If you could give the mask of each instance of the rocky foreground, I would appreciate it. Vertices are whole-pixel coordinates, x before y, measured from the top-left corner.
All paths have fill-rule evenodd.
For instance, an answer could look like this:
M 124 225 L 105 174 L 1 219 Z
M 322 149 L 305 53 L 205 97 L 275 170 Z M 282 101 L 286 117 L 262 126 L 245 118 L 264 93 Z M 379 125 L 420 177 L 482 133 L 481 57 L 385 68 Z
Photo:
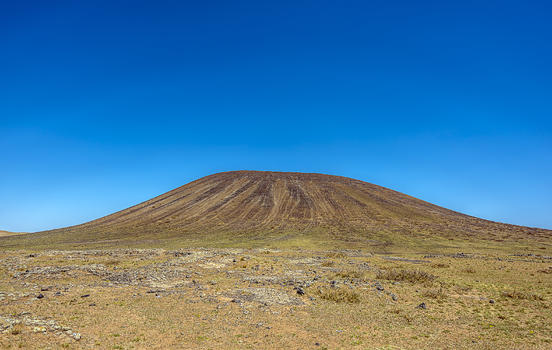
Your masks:
M 294 349 L 375 348 L 482 348 L 544 349 L 552 347 L 552 257 L 531 254 L 492 255 L 460 253 L 444 255 L 412 254 L 405 256 L 377 255 L 358 250 L 325 251 L 246 249 L 204 249 L 182 250 L 145 249 L 17 252 L 0 252 L 0 348 L 103 348 L 107 349 L 178 348 L 272 348 L 289 347 Z

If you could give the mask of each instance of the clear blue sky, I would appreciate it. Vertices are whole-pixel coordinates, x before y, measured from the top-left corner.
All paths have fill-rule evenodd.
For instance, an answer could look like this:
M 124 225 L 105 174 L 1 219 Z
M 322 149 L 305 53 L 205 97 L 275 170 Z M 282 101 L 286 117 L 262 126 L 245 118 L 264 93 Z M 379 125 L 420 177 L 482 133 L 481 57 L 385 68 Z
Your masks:
M 382 185 L 467 214 L 509 223 L 552 228 L 552 5 L 544 1 L 179 1 L 2 1 L 0 10 L 0 230 L 34 231 L 81 223 L 125 208 L 210 173 L 240 169 L 318 172 L 347 176 Z

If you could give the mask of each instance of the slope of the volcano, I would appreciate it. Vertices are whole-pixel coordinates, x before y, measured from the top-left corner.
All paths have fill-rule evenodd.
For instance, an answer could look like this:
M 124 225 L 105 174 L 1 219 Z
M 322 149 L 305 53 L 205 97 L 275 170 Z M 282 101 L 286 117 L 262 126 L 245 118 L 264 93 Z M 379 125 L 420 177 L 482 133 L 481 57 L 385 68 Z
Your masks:
M 206 176 L 147 201 L 132 207 L 81 225 L 31 235 L 59 242 L 95 242 L 121 241 L 137 239 L 148 240 L 160 240 L 168 238 L 203 240 L 207 243 L 219 240 L 245 243 L 263 240 L 284 241 L 291 238 L 298 239 L 348 242 L 353 245 L 357 243 L 379 244 L 392 241 L 410 241 L 414 239 L 454 239 L 499 241 L 507 240 L 518 241 L 528 239 L 540 241 L 549 241 L 552 231 L 493 222 L 461 214 L 383 187 L 350 178 L 320 174 L 252 171 L 233 171 Z

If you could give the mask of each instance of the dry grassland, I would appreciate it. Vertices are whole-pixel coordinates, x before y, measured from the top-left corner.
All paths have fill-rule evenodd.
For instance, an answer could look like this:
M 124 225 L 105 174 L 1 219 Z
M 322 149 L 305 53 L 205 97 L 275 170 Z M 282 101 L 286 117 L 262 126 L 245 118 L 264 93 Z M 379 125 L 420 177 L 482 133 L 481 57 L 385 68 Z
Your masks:
M 522 252 L 442 254 L 405 253 L 400 255 L 376 254 L 361 250 L 323 251 L 319 250 L 281 249 L 194 248 L 177 250 L 157 249 L 123 249 L 67 251 L 4 251 L 0 253 L 0 348 L 67 349 L 274 349 L 551 349 L 552 343 L 552 257 Z

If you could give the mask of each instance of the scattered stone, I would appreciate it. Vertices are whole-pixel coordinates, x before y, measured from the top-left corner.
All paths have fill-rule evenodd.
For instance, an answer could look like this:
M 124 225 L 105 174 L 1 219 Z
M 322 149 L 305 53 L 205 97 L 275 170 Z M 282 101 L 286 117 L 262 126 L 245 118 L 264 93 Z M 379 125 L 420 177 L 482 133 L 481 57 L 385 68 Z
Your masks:
M 489 302 L 490 304 L 494 304 L 495 302 L 495 300 L 494 299 L 490 299 Z
M 427 307 L 425 303 L 426 302 L 423 302 L 416 307 L 416 308 L 421 309 L 425 309 L 423 310 L 427 309 Z
M 86 298 L 90 296 L 90 294 L 85 294 L 80 296 L 82 297 L 80 298 Z
M 49 291 L 49 288 L 47 287 L 43 287 L 42 286 L 41 291 Z
M 302 295 L 306 294 L 305 293 L 304 289 L 300 287 L 296 287 L 297 294 Z
M 36 297 L 37 299 L 41 299 L 45 297 L 44 296 L 42 293 L 38 294 Z
M 57 335 L 62 335 L 61 331 L 67 332 L 65 334 L 69 335 L 74 337 L 73 332 L 70 328 L 59 325 L 55 320 L 49 319 L 43 319 L 30 316 L 32 315 L 28 312 L 22 312 L 22 313 L 14 315 L 10 317 L 0 315 L 0 332 L 7 333 L 13 330 L 15 325 L 24 325 L 30 327 L 31 330 L 36 333 L 44 333 L 51 332 Z

